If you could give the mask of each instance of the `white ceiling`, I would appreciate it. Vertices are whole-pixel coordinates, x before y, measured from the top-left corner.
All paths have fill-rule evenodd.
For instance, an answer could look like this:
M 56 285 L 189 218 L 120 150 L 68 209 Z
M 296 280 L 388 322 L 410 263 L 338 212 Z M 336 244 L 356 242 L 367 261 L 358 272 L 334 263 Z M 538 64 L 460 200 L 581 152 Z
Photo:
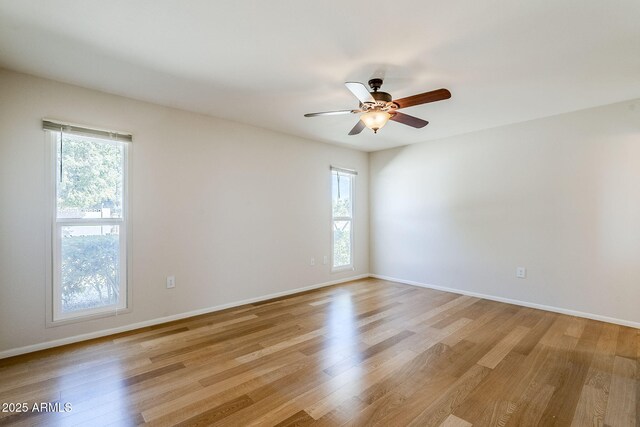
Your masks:
M 0 66 L 15 70 L 143 100 L 243 122 L 304 137 L 370 151 L 428 140 L 640 97 L 640 0 L 448 0 L 392 1 L 332 0 L 316 1 L 286 0 L 183 1 L 155 0 L 0 0 Z M 365 81 L 380 76 L 385 78 L 383 89 L 398 98 L 442 87 L 449 88 L 454 96 L 449 100 L 402 110 L 431 122 L 425 129 L 414 129 L 391 122 L 377 136 L 367 130 L 357 136 L 347 136 L 357 116 L 303 117 L 303 113 L 357 107 L 357 101 L 343 85 L 344 81 Z

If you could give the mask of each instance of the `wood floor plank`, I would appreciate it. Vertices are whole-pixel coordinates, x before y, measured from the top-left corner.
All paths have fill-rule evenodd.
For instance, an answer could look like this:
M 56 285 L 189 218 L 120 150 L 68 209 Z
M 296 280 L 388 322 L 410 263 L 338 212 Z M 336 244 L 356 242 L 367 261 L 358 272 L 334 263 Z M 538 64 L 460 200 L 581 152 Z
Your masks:
M 355 354 L 350 358 L 342 361 L 324 370 L 328 375 L 335 376 L 357 365 L 363 361 L 386 349 L 391 347 L 415 333 L 408 331 L 403 331 L 376 344 L 357 354 Z
M 547 384 L 543 384 L 539 387 L 532 387 L 531 389 L 536 391 L 528 396 L 525 405 L 521 401 L 517 402 L 514 410 L 511 414 L 507 423 L 507 426 L 532 427 L 541 425 L 540 420 L 554 393 L 555 388 Z
M 177 427 L 198 426 L 208 426 L 236 412 L 253 404 L 251 398 L 246 395 L 244 395 L 207 410 L 176 425 Z
M 540 340 L 546 333 L 556 319 L 557 315 L 553 313 L 544 313 L 539 321 L 533 326 L 529 332 L 512 350 L 525 355 L 528 355 L 539 342 Z
M 363 279 L 176 321 L 0 361 L 0 402 L 71 402 L 72 412 L 0 412 L 1 425 L 93 425 L 135 425 L 168 426 L 180 425 L 255 426 L 269 425 L 432 426 L 461 427 L 492 425 L 511 426 L 559 425 L 586 426 L 591 425 L 640 427 L 640 330 L 632 328 L 376 279 Z
M 358 383 L 350 382 L 339 388 L 332 393 L 315 402 L 304 410 L 316 420 L 339 406 L 343 402 L 357 395 L 362 388 L 366 388 L 371 385 L 383 379 L 417 356 L 412 350 L 405 350 L 396 356 L 370 371 L 364 379 L 364 383 L 360 382 Z
M 618 341 L 617 345 L 616 354 L 619 356 L 628 358 L 633 359 L 637 357 L 637 330 L 629 327 L 624 326 L 620 326 L 618 337 Z
M 611 426 L 637 426 L 638 417 L 636 412 L 637 406 L 637 388 L 636 361 L 626 357 L 616 356 L 614 362 L 610 393 L 606 413 L 604 417 L 604 424 Z
M 546 406 L 551 395 L 545 393 L 552 393 L 556 389 L 535 378 L 546 362 L 550 350 L 543 346 L 537 346 L 527 355 L 514 351 L 505 358 L 505 363 L 491 373 L 497 377 L 502 377 L 500 385 L 493 385 L 500 388 L 500 392 L 495 399 L 501 399 L 501 396 L 508 396 L 509 405 L 504 405 L 505 412 L 497 415 L 510 425 L 517 426 L 523 424 L 536 425 L 537 421 L 535 414 L 541 414 Z M 513 372 L 509 370 L 510 364 L 506 360 L 507 358 L 516 362 Z M 491 384 L 489 379 L 486 384 Z
M 573 417 L 571 425 L 573 427 L 592 426 L 599 426 L 604 425 L 604 416 L 608 401 L 608 394 L 604 389 L 589 385 L 585 385 L 582 389 L 576 410 Z
M 462 376 L 446 390 L 443 390 L 442 395 L 413 419 L 409 425 L 415 427 L 421 427 L 436 426 L 447 423 L 451 424 L 454 420 L 462 420 L 451 414 L 483 380 L 490 372 L 490 368 L 482 366 L 478 364 L 473 367 Z
M 341 426 L 345 425 L 353 419 L 357 414 L 363 410 L 366 405 L 356 397 L 354 397 L 344 402 L 340 406 L 313 423 L 314 427 L 326 427 Z
M 256 403 L 250 407 L 224 420 L 220 425 L 235 426 L 241 425 L 245 426 L 250 424 L 260 414 L 268 412 L 270 408 L 277 407 L 312 389 L 322 383 L 327 381 L 328 377 L 324 372 L 316 370 L 312 368 L 307 368 L 299 371 L 257 389 L 253 391 L 249 394 Z M 303 378 L 305 381 L 294 381 L 294 379 Z
M 436 375 L 436 361 L 445 359 L 451 356 L 453 352 L 447 347 L 443 345 L 435 344 L 421 353 L 413 360 L 404 366 L 391 377 L 383 380 L 361 391 L 357 398 L 368 406 L 385 396 L 393 392 L 400 393 L 405 395 L 404 390 L 414 391 L 418 389 L 419 385 L 423 383 L 425 377 L 433 379 Z M 433 370 L 434 376 L 430 375 Z M 448 380 L 452 376 L 447 376 Z
M 368 359 L 362 361 L 341 374 L 337 375 L 274 409 L 262 415 L 249 425 L 260 425 L 271 424 L 291 415 L 301 408 L 309 408 L 324 400 L 328 400 L 327 396 L 331 395 L 342 389 L 342 395 L 349 394 L 345 392 L 347 387 L 351 387 L 354 383 L 361 384 L 363 370 L 372 375 L 379 375 L 386 372 L 386 370 L 393 366 L 393 359 L 403 353 L 402 357 L 406 357 L 415 354 L 405 349 L 397 349 L 392 347 L 383 351 Z M 335 395 L 332 400 L 337 401 L 338 399 Z M 360 390 L 352 390 L 356 393 Z M 366 377 L 369 382 L 371 378 Z
M 472 424 L 453 415 L 449 415 L 445 420 L 440 426 L 441 427 L 472 427 Z
M 481 359 L 478 362 L 479 365 L 492 369 L 494 369 L 522 338 L 529 332 L 529 328 L 518 326 L 499 342 Z
M 146 421 L 159 419 L 177 411 L 197 412 L 202 408 L 221 405 L 228 399 L 235 399 L 241 395 L 247 394 L 265 384 L 259 379 L 266 378 L 273 380 L 278 380 L 299 370 L 311 364 L 311 361 L 298 361 L 294 356 L 278 361 L 274 364 L 262 364 L 251 370 L 243 370 L 235 375 L 229 376 L 214 383 L 206 383 L 202 388 L 176 398 L 168 404 L 152 407 L 142 413 Z M 172 422 L 177 421 L 174 416 Z M 249 385 L 255 385 L 254 389 Z
M 292 426 L 300 427 L 310 425 L 314 423 L 315 421 L 308 413 L 303 410 L 301 410 L 290 417 L 282 421 L 275 425 L 275 427 L 294 427 Z
M 509 401 L 515 397 L 510 393 L 518 381 L 517 377 L 520 372 L 525 361 L 525 356 L 515 353 L 510 353 L 502 362 L 497 369 L 492 370 L 478 386 L 468 394 L 467 398 L 451 411 L 453 414 L 476 425 L 483 425 L 487 422 L 486 417 L 488 413 L 494 414 L 495 409 L 489 407 L 502 401 Z
M 586 322 L 586 325 L 574 349 L 569 352 L 567 362 L 563 367 L 559 375 L 553 379 L 552 384 L 556 389 L 550 402 L 545 409 L 541 422 L 545 423 L 558 422 L 569 426 L 578 404 L 581 389 L 585 382 L 586 377 L 589 370 L 603 325 L 601 322 Z

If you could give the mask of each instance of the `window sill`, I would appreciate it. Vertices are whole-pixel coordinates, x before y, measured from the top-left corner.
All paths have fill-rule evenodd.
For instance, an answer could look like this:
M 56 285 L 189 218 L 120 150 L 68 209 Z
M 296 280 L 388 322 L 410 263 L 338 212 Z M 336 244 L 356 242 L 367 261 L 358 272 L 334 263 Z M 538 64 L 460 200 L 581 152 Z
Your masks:
M 331 273 L 338 273 L 348 271 L 355 271 L 355 268 L 351 265 L 347 265 L 349 266 L 344 266 L 333 268 L 331 269 Z
M 111 310 L 107 311 L 88 314 L 84 315 L 80 315 L 76 317 L 60 319 L 56 320 L 47 320 L 46 325 L 47 328 L 51 328 L 71 324 L 86 322 L 92 320 L 109 317 L 114 317 L 118 316 L 122 314 L 127 314 L 131 312 L 131 308 L 122 308 L 124 309 Z

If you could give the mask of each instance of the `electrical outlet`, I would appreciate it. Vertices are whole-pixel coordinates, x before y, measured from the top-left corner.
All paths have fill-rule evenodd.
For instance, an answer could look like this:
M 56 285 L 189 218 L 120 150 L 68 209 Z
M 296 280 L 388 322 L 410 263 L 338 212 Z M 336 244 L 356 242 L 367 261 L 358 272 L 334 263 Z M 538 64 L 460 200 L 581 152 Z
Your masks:
M 328 256 L 325 255 L 323 258 L 323 265 L 329 264 L 328 263 Z
M 315 266 L 315 259 L 313 256 L 310 260 L 310 266 Z
M 525 279 L 526 277 L 526 268 L 524 267 L 517 267 L 516 272 L 516 277 L 518 278 Z
M 175 276 L 167 276 L 166 281 L 166 288 L 169 289 L 175 288 Z

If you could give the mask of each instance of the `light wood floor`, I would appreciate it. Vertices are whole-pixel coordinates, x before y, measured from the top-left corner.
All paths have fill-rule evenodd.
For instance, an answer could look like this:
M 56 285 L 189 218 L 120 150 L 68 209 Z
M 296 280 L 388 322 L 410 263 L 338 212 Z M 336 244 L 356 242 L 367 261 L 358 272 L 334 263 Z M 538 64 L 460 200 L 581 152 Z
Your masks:
M 379 280 L 367 279 L 110 337 L 0 361 L 0 402 L 71 402 L 71 413 L 0 413 L 0 424 L 43 425 L 223 425 L 227 426 L 282 425 L 487 426 L 491 425 L 640 426 L 640 330 Z

